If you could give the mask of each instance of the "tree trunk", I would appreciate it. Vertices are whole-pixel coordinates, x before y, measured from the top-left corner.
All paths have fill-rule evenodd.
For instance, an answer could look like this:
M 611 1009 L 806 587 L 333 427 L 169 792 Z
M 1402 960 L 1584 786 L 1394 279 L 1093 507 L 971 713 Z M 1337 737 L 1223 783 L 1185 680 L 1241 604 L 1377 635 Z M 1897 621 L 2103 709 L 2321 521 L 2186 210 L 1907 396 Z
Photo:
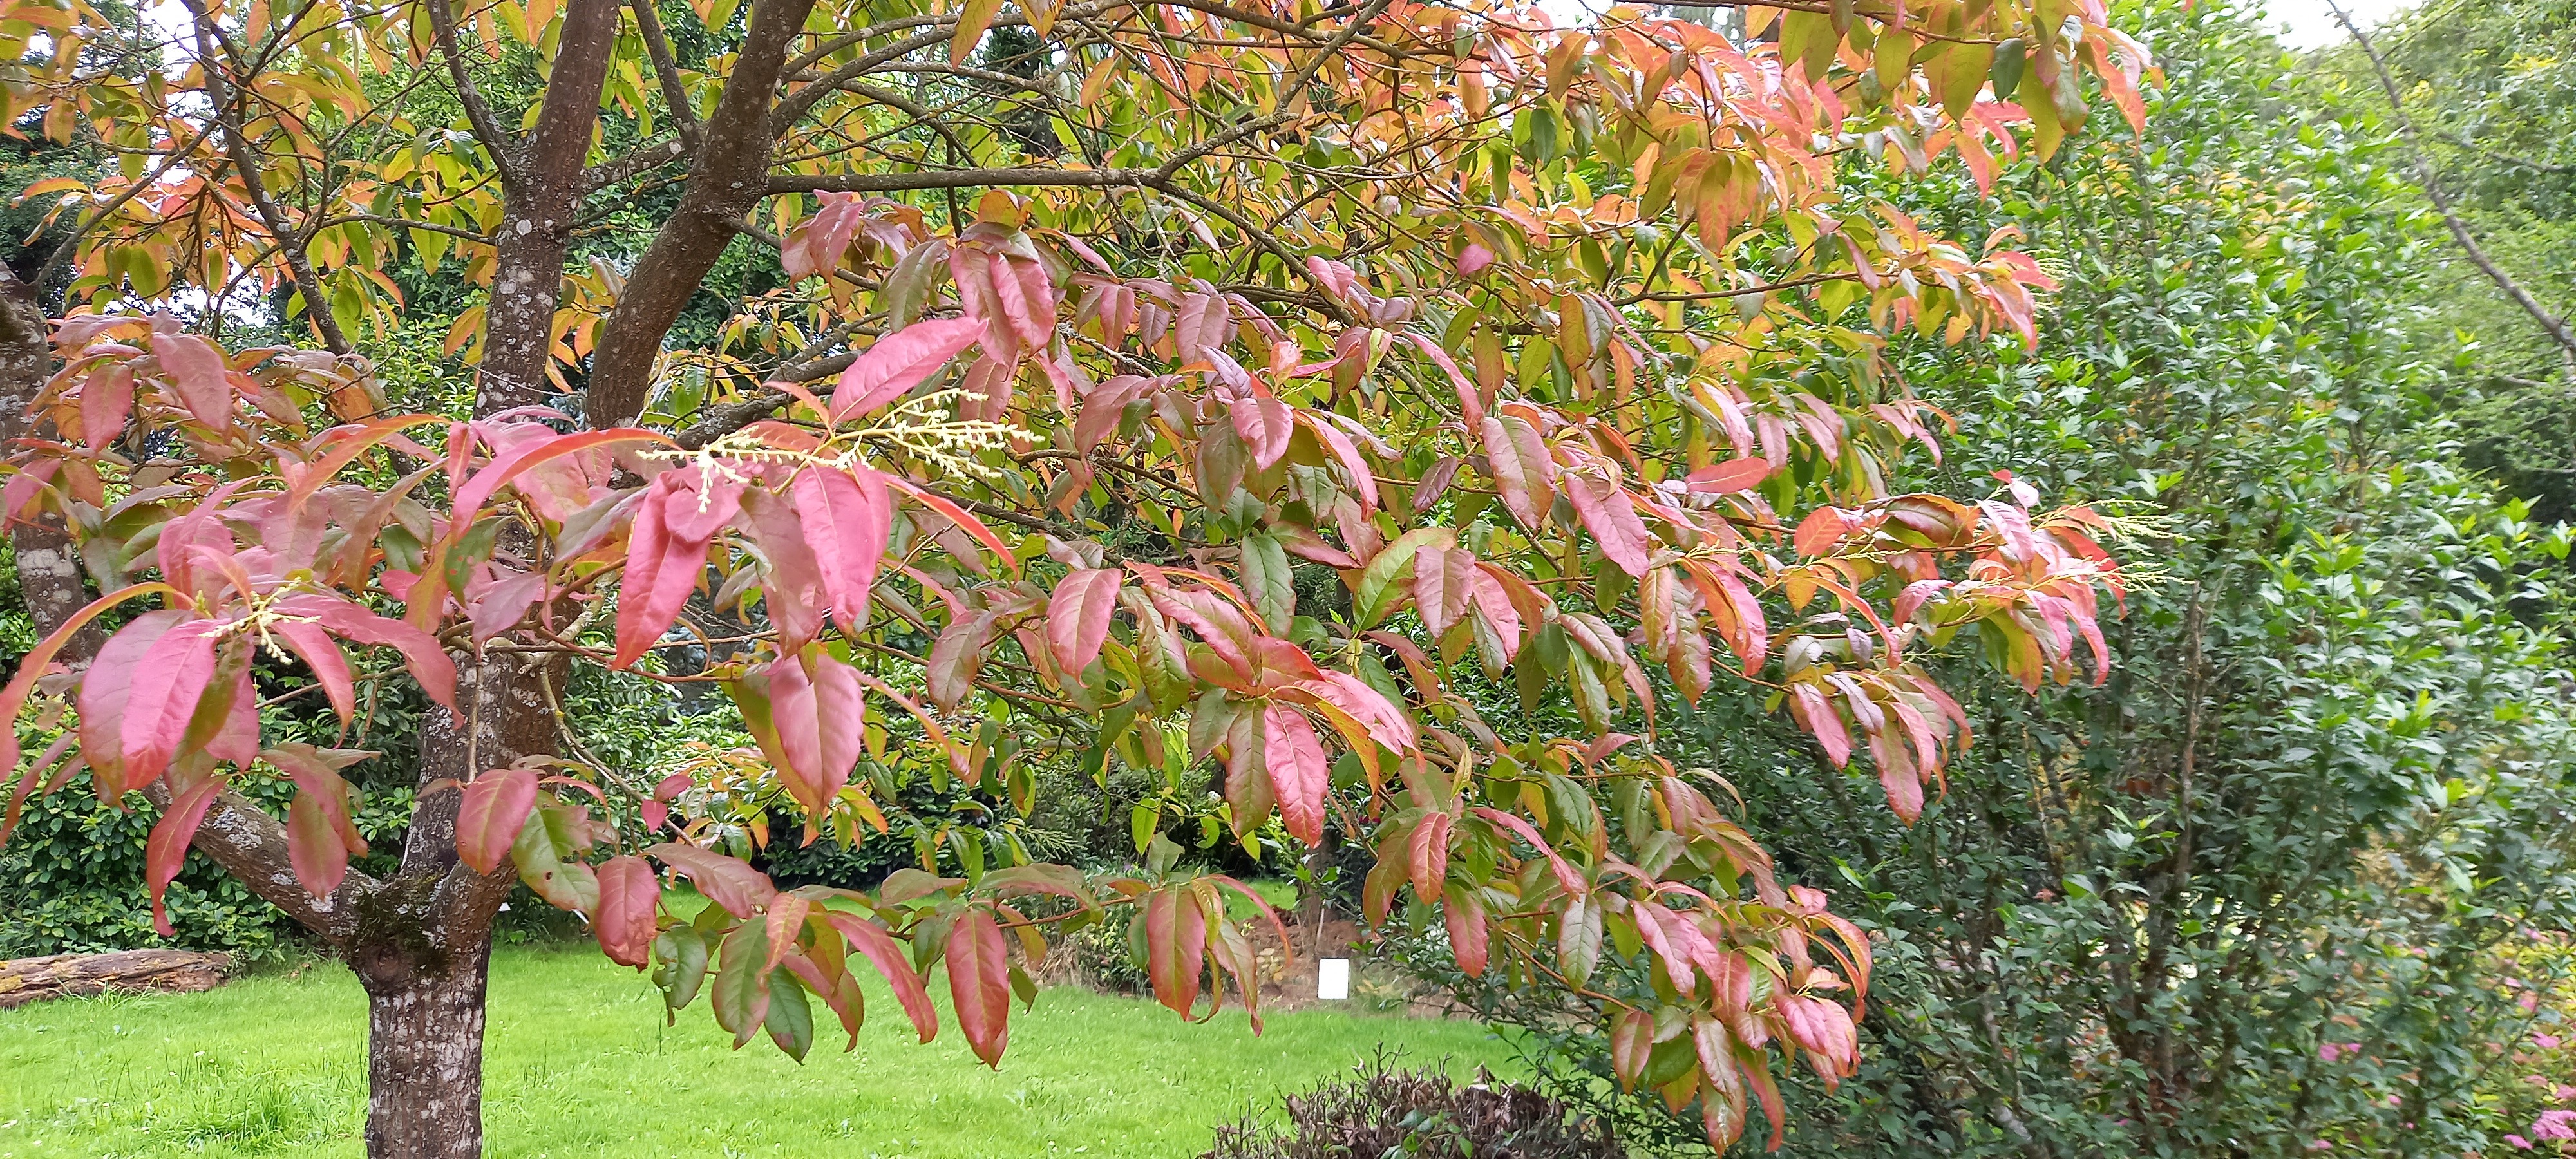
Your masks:
M 51 423 L 31 424 L 27 413 L 52 371 L 45 316 L 34 287 L 0 269 L 0 445 L 27 436 L 51 437 Z M 39 635 L 47 635 L 89 602 L 77 552 L 59 514 L 49 511 L 10 530 L 22 592 Z M 96 625 L 84 626 L 62 656 L 70 666 L 80 667 L 105 639 Z
M 443 949 L 428 944 L 370 946 L 351 953 L 350 958 L 369 996 L 367 1153 L 370 1159 L 479 1159 L 482 1154 L 482 1061 L 490 930 L 485 924 L 473 935 Z

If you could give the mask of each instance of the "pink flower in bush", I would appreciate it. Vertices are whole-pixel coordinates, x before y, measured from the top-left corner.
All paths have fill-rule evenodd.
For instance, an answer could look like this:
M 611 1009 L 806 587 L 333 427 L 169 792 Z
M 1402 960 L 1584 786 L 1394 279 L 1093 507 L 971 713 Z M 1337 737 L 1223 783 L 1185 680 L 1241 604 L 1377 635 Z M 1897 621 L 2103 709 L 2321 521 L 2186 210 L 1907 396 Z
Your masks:
M 2534 1034 L 2531 1039 L 2534 1044 L 2544 1050 L 2557 1048 L 2562 1041 L 2558 1036 L 2546 1034 Z
M 2362 1051 L 2359 1043 L 2323 1043 L 2318 1050 L 2318 1056 L 2323 1062 L 2334 1063 L 2357 1055 Z
M 2517 999 L 2517 1004 L 2526 1014 L 2536 1011 L 2539 999 L 2535 992 L 2525 991 Z
M 2566 1110 L 2551 1110 L 2542 1112 L 2532 1126 L 2532 1135 L 2540 1139 L 2570 1140 L 2576 1138 L 2576 1111 Z
M 2503 1136 L 2504 1141 L 2521 1150 L 2531 1150 L 2534 1145 L 2531 1140 L 2516 1134 L 2507 1134 Z
M 2561 1084 L 2556 1086 L 2551 1096 L 2562 1101 L 2576 1098 L 2576 1085 Z
M 2331 1141 L 2321 1138 L 2317 1138 L 2304 1145 L 2306 1149 L 2312 1151 L 2323 1151 L 2332 1149 L 2334 1145 Z

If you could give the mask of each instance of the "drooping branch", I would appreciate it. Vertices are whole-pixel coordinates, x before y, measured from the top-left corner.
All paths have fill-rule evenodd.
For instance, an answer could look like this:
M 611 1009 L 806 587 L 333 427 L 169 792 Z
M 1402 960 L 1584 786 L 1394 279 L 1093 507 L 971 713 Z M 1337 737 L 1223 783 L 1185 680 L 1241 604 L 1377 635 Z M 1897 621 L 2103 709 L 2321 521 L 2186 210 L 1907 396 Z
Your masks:
M 781 70 L 804 25 L 814 0 L 758 0 L 752 9 L 748 34 L 702 137 L 679 208 L 662 227 L 625 281 L 625 289 L 602 328 L 591 371 L 587 411 L 593 426 L 620 426 L 642 413 L 663 338 L 736 233 L 732 226 L 768 195 L 767 176 L 773 138 L 767 127 Z
M 2339 3 L 2328 0 L 2329 9 L 2364 53 L 2388 102 L 2399 131 L 2414 154 L 2420 183 L 2451 234 L 2472 263 L 2532 319 L 2555 342 L 2571 377 L 2576 377 L 2576 334 L 2565 320 L 2552 313 L 2486 253 L 2452 205 L 2430 154 L 2406 111 L 2400 91 L 2375 45 Z

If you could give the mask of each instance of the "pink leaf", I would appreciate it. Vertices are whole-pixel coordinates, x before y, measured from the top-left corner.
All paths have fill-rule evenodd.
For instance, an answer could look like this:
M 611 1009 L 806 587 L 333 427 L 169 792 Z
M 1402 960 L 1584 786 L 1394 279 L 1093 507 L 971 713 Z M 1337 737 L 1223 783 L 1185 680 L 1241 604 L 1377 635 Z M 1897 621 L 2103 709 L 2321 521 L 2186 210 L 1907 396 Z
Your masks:
M 1252 398 L 1235 404 L 1229 409 L 1233 428 L 1251 451 L 1256 467 L 1266 470 L 1286 455 L 1295 426 L 1295 410 L 1266 391 L 1256 391 Z
M 178 624 L 156 639 L 135 664 L 124 712 L 120 742 L 128 785 L 139 788 L 159 778 L 179 748 L 196 708 L 210 682 L 215 668 L 215 642 L 222 625 L 215 620 L 195 619 Z
M 1075 681 L 1098 657 L 1106 639 L 1117 607 L 1122 576 L 1118 569 L 1079 569 L 1068 576 L 1050 596 L 1045 631 L 1047 645 L 1060 670 Z
M 699 893 L 738 918 L 751 918 L 779 892 L 769 877 L 741 860 L 692 845 L 663 842 L 642 851 L 689 878 Z
M 486 771 L 464 786 L 456 824 L 457 847 L 460 860 L 479 874 L 491 875 L 503 864 L 535 805 L 538 788 L 538 773 L 526 767 Z
M 303 621 L 281 621 L 272 626 L 272 632 L 291 650 L 307 663 L 336 713 L 345 724 L 354 716 L 354 694 L 353 679 L 344 654 L 319 624 Z
M 1265 745 L 1264 757 L 1283 820 L 1291 835 L 1311 846 L 1321 844 L 1324 818 L 1324 797 L 1330 785 L 1330 767 L 1311 723 L 1296 709 L 1275 703 L 1264 710 Z
M 164 937 L 175 934 L 163 906 L 166 890 L 181 868 L 190 843 L 203 818 L 225 785 L 221 777 L 209 774 L 176 792 L 170 806 L 147 836 L 147 885 L 154 926 Z
M 872 412 L 906 394 L 951 361 L 986 331 L 986 322 L 977 316 L 916 322 L 878 340 L 841 374 L 830 402 L 834 422 Z M 972 256 L 961 250 L 959 257 Z
M 825 911 L 824 920 L 848 939 L 851 944 L 867 957 L 889 984 L 917 1032 L 919 1042 L 928 1043 L 936 1036 L 938 1023 L 924 983 L 902 947 L 887 930 L 855 914 L 838 911 Z
M 969 911 L 952 929 L 945 949 L 953 1006 L 960 1027 L 976 1057 L 995 1069 L 1007 1045 L 1007 1024 L 1010 995 L 1007 943 L 991 911 L 980 907 Z
M 613 961 L 640 969 L 650 962 L 650 946 L 655 934 L 661 882 L 649 862 L 638 856 L 620 855 L 600 865 L 596 872 L 600 900 L 591 918 L 592 931 L 606 955 Z
M 890 533 L 893 510 L 881 476 L 869 467 L 856 466 L 853 475 L 814 468 L 799 475 L 791 490 L 835 617 L 844 633 L 854 634 L 864 628 L 872 586 Z
M 624 669 L 659 642 L 662 635 L 678 617 L 705 566 L 706 541 L 691 542 L 674 538 L 666 524 L 663 505 L 648 494 L 638 509 L 632 526 L 616 626 L 617 650 L 611 666 Z
M 135 390 L 131 368 L 121 364 L 112 364 L 92 370 L 81 388 L 81 427 L 86 445 L 94 451 L 105 447 L 121 433 L 131 413 Z
M 229 370 L 222 352 L 204 338 L 192 335 L 155 334 L 151 339 L 150 346 L 162 369 L 176 389 L 185 408 L 201 423 L 212 428 L 226 425 L 231 418 L 233 390 L 228 378 Z

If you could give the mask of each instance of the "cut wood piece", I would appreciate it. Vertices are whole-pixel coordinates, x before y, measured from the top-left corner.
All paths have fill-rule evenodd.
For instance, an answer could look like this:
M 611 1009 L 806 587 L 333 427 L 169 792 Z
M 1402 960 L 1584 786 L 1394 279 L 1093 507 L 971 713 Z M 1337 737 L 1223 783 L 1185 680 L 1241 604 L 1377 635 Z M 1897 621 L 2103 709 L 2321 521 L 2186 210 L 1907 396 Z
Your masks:
M 229 959 L 226 954 L 150 949 L 91 954 L 70 954 L 0 961 L 0 1010 L 46 999 L 95 995 L 110 991 L 199 992 L 223 984 Z

